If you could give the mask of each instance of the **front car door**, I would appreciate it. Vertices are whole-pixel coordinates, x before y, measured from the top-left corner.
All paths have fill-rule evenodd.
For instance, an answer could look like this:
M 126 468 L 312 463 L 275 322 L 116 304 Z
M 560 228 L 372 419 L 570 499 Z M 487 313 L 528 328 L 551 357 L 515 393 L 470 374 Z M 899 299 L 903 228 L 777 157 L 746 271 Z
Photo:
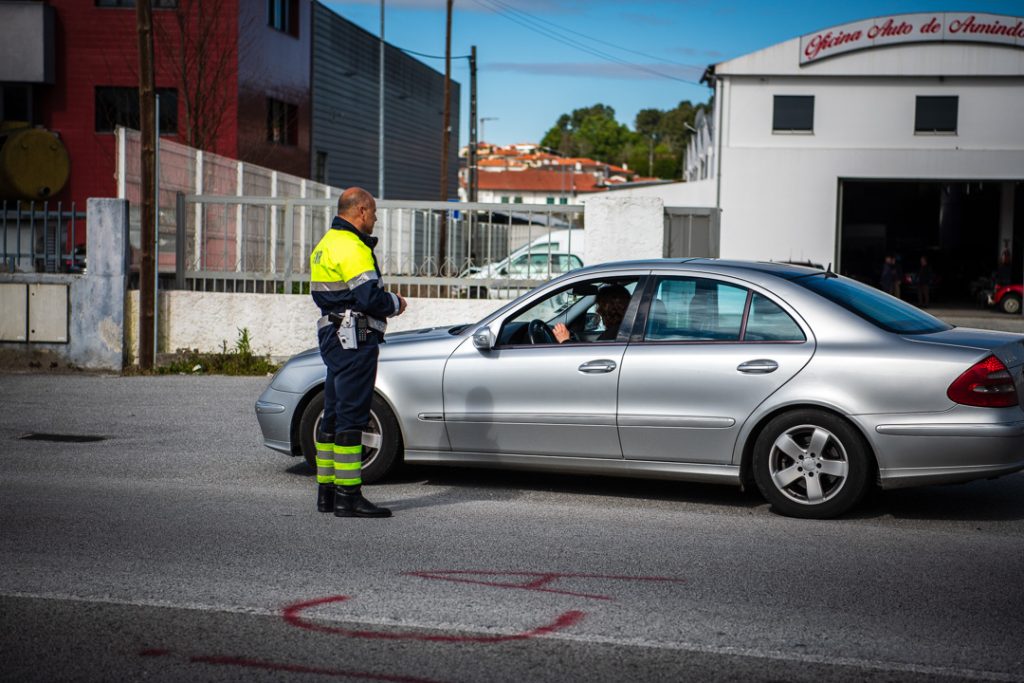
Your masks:
M 603 286 L 624 286 L 634 300 L 626 310 L 626 316 L 635 315 L 642 289 L 637 287 L 642 275 L 582 277 L 552 288 L 491 324 L 497 332 L 497 344 L 490 350 L 479 350 L 470 341 L 461 345 L 448 360 L 443 378 L 444 416 L 453 452 L 529 455 L 555 455 L 594 458 L 622 458 L 616 423 L 616 408 L 619 374 L 628 336 L 628 324 L 622 324 L 621 335 L 603 342 L 597 337 L 611 337 L 595 315 L 597 296 Z M 548 334 L 560 321 L 573 331 L 573 339 L 559 344 Z M 532 342 L 530 327 L 535 327 Z
M 654 273 L 648 285 L 634 336 L 623 357 L 619 391 L 619 434 L 625 459 L 699 463 L 730 464 L 739 429 L 757 406 L 798 372 L 807 363 L 814 351 L 813 338 L 781 301 L 738 280 L 711 274 L 684 275 L 667 272 Z

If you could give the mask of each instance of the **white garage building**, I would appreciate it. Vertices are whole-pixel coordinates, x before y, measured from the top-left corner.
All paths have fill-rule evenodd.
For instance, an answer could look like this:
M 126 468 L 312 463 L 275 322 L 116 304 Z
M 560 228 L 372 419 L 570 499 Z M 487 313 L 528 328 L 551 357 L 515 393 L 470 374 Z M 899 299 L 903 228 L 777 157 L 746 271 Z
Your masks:
M 819 31 L 708 68 L 705 78 L 714 89 L 714 111 L 699 124 L 687 161 L 687 182 L 623 192 L 661 198 L 666 206 L 696 206 L 720 208 L 717 256 L 735 258 L 814 261 L 871 282 L 887 253 L 897 256 L 908 273 L 927 255 L 951 296 L 962 296 L 970 278 L 993 271 L 1005 249 L 1019 265 L 1024 257 L 1024 18 L 976 13 L 924 13 L 868 19 Z

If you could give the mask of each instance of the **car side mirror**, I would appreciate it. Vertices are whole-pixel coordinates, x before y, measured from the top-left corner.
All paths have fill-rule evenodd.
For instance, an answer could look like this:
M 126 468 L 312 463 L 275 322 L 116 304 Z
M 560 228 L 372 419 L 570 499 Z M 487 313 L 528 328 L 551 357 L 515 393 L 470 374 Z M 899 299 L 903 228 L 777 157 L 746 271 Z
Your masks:
M 492 349 L 494 344 L 494 339 L 491 330 L 485 326 L 474 332 L 473 337 L 473 345 L 478 349 L 484 351 L 488 351 Z
M 506 268 L 502 268 L 498 271 L 498 275 L 504 276 L 508 274 L 508 269 Z

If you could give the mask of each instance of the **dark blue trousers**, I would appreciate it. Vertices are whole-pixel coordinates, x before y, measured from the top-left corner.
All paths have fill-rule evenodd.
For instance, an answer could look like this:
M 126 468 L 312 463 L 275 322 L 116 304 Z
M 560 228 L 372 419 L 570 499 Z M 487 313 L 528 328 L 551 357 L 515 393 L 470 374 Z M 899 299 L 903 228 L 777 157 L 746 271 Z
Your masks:
M 328 435 L 346 431 L 364 431 L 368 424 L 377 368 L 379 349 L 375 332 L 370 334 L 371 339 L 354 349 L 342 349 L 333 327 L 326 327 L 318 331 L 320 353 L 327 367 L 325 391 L 324 415 L 320 429 Z

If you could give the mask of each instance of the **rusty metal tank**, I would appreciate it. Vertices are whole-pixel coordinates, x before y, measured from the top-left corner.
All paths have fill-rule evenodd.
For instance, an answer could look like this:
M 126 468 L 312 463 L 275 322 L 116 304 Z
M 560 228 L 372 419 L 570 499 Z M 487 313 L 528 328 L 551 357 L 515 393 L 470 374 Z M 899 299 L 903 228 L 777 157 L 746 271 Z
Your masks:
M 56 134 L 43 128 L 31 127 L 26 122 L 0 122 L 0 199 L 17 200 L 47 200 L 59 193 L 67 182 L 69 171 L 69 158 L 65 147 Z

